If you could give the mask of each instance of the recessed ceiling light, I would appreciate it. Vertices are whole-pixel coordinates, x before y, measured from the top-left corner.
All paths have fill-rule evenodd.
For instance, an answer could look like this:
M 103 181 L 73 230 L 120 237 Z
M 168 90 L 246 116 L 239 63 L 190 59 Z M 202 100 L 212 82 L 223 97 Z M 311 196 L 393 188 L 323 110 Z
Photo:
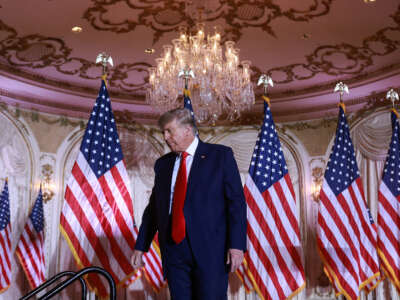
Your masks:
M 73 26 L 75 27 L 72 27 L 71 31 L 75 33 L 79 33 L 82 32 L 83 28 L 82 30 L 82 27 L 78 26 Z
M 153 54 L 155 51 L 155 49 L 151 48 L 146 48 L 145 51 L 146 54 Z
M 374 2 L 377 0 L 364 0 L 365 3 L 369 3 Z

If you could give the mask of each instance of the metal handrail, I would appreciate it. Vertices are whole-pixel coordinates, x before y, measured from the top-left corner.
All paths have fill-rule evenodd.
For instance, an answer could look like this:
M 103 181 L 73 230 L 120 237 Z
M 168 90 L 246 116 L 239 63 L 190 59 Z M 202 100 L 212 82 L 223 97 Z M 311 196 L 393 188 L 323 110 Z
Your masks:
M 59 273 L 54 276 L 39 286 L 35 289 L 31 291 L 27 294 L 19 299 L 20 300 L 26 300 L 37 294 L 44 289 L 59 279 L 65 276 L 71 276 L 69 277 L 75 276 L 76 272 L 69 271 L 65 271 L 60 273 Z M 86 283 L 82 277 L 79 278 L 79 279 L 81 283 L 82 291 L 82 300 L 86 300 L 87 288 Z
M 61 291 L 62 290 L 71 284 L 76 280 L 89 273 L 95 272 L 103 275 L 107 280 L 109 284 L 110 292 L 110 300 L 116 300 L 116 288 L 114 280 L 110 274 L 105 270 L 99 267 L 93 266 L 83 269 L 78 272 L 73 276 L 59 284 L 51 290 L 37 300 L 46 300 L 51 298 Z

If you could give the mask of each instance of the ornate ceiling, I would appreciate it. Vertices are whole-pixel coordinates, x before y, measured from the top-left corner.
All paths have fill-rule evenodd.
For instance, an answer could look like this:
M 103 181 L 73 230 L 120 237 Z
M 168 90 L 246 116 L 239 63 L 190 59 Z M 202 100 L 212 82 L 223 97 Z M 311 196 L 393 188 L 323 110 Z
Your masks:
M 400 87 L 400 5 L 398 0 L 378 0 L 368 4 L 361 0 L 307 0 L 301 1 L 279 0 L 194 0 L 190 1 L 172 0 L 114 0 L 70 1 L 52 0 L 44 1 L 0 0 L 0 101 L 48 112 L 86 117 L 95 99 L 100 83 L 101 68 L 94 63 L 97 54 L 104 51 L 112 55 L 115 65 L 109 71 L 109 87 L 114 109 L 140 122 L 152 123 L 158 112 L 146 103 L 147 69 L 161 53 L 163 45 L 176 38 L 179 25 L 195 26 L 198 6 L 204 7 L 203 18 L 208 29 L 217 24 L 222 28 L 224 41 L 231 39 L 237 42 L 242 60 L 252 60 L 253 82 L 263 73 L 269 73 L 277 84 L 271 89 L 272 109 L 278 121 L 292 121 L 330 116 L 336 113 L 337 96 L 332 93 L 335 83 L 340 80 L 348 84 L 351 92 L 345 99 L 350 111 L 359 110 L 373 101 L 382 102 L 386 89 Z M 242 123 L 258 122 L 263 103 L 259 100 L 252 111 L 242 119 Z M 81 33 L 73 33 L 71 28 L 77 25 L 83 28 Z M 155 48 L 155 54 L 145 54 L 145 48 Z

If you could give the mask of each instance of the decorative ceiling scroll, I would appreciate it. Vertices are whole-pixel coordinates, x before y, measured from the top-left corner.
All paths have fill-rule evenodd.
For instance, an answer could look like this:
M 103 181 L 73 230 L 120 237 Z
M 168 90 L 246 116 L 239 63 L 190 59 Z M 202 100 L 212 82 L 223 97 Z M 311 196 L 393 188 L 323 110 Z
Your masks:
M 400 46 L 400 5 L 397 10 L 391 17 L 394 22 L 394 26 L 390 26 L 380 29 L 375 33 L 363 39 L 361 46 L 352 45 L 347 43 L 343 43 L 334 45 L 325 45 L 317 47 L 312 53 L 305 56 L 307 63 L 299 63 L 276 67 L 265 71 L 257 68 L 256 66 L 252 66 L 253 74 L 253 82 L 262 74 L 269 74 L 274 78 L 274 82 L 278 84 L 289 83 L 298 80 L 304 80 L 309 79 L 319 74 L 325 74 L 333 76 L 350 75 L 358 75 L 364 73 L 366 68 L 373 65 L 375 57 L 387 55 L 399 50 Z
M 394 60 L 391 66 L 379 64 L 378 58 L 395 53 L 400 49 L 400 6 L 398 5 L 392 14 L 383 16 L 387 19 L 384 27 L 359 38 L 359 43 L 326 43 L 304 53 L 296 63 L 286 64 L 284 59 L 279 66 L 267 69 L 255 63 L 252 68 L 254 82 L 263 73 L 270 74 L 278 85 L 292 83 L 313 78 L 321 74 L 331 76 L 346 76 L 350 81 L 359 80 L 363 76 L 380 76 L 400 63 Z M 74 84 L 76 78 L 91 80 L 100 80 L 101 70 L 90 60 L 79 55 L 79 50 L 76 45 L 58 36 L 48 36 L 38 33 L 26 35 L 4 21 L 0 19 L 0 69 L 7 72 L 43 83 L 67 89 L 97 92 L 97 88 L 85 86 L 79 87 Z M 191 0 L 207 4 L 204 19 L 208 22 L 221 24 L 225 34 L 224 38 L 240 39 L 245 30 L 260 28 L 267 34 L 276 35 L 274 27 L 278 20 L 284 20 L 292 22 L 309 22 L 321 17 L 329 18 L 329 14 L 335 1 L 331 0 L 310 0 L 301 2 L 262 0 Z M 83 16 L 94 28 L 121 34 L 137 30 L 139 26 L 146 27 L 154 33 L 153 42 L 168 32 L 177 30 L 179 25 L 193 25 L 195 21 L 195 10 L 186 8 L 183 0 L 93 0 L 88 2 L 89 7 L 82 10 Z M 148 76 L 147 68 L 151 66 L 148 62 L 134 59 L 118 64 L 110 70 L 108 78 L 114 95 L 127 99 L 143 100 L 147 86 Z M 290 87 L 281 93 L 286 95 L 310 92 L 311 85 L 315 89 L 327 86 L 332 79 L 327 78 L 324 82 L 313 82 L 310 86 Z M 42 71 L 49 70 L 50 77 Z
M 304 5 L 306 9 L 299 9 L 291 7 L 286 8 L 279 5 L 279 1 L 247 0 L 238 0 L 198 1 L 198 4 L 194 1 L 172 0 L 139 1 L 131 0 L 93 0 L 94 6 L 87 9 L 83 16 L 92 26 L 98 30 L 111 31 L 117 33 L 126 33 L 134 30 L 139 26 L 150 27 L 153 31 L 153 45 L 167 32 L 176 31 L 180 25 L 193 26 L 198 18 L 196 6 L 200 5 L 204 7 L 203 21 L 210 22 L 217 20 L 222 23 L 223 37 L 237 41 L 242 37 L 242 28 L 251 27 L 258 27 L 272 36 L 276 36 L 272 23 L 277 19 L 284 18 L 297 22 L 307 22 L 314 18 L 328 14 L 333 0 L 310 0 Z M 121 12 L 125 13 L 121 17 Z
M 48 67 L 53 67 L 60 73 L 66 75 L 78 76 L 85 79 L 98 80 L 101 78 L 101 69 L 92 61 L 82 58 L 71 56 L 72 49 L 68 47 L 64 41 L 60 38 L 48 37 L 38 34 L 23 36 L 19 36 L 15 29 L 0 21 L 0 61 L 10 66 L 20 68 L 40 69 Z M 145 62 L 135 62 L 133 63 L 122 63 L 117 65 L 109 71 L 108 79 L 112 86 L 126 92 L 140 92 L 145 90 L 148 73 L 146 69 L 152 65 Z M 140 75 L 132 77 L 128 80 L 129 73 L 137 72 Z M 44 82 L 47 79 L 43 78 Z M 137 79 L 134 82 L 133 78 Z

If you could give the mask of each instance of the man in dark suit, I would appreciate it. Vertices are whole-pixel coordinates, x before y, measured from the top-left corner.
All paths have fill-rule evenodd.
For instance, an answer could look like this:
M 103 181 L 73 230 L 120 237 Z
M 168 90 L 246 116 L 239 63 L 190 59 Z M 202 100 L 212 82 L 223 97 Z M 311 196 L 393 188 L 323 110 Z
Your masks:
M 144 212 L 132 260 L 133 265 L 137 268 L 143 265 L 142 256 L 149 248 L 156 232 L 158 232 L 164 275 L 168 281 L 172 300 L 221 300 L 227 298 L 228 271 L 234 272 L 242 262 L 246 244 L 246 205 L 239 173 L 231 148 L 222 145 L 210 144 L 200 141 L 196 135 L 196 129 L 190 111 L 186 109 L 175 109 L 162 115 L 158 121 L 167 144 L 172 151 L 158 159 L 155 164 L 155 181 L 149 203 Z

